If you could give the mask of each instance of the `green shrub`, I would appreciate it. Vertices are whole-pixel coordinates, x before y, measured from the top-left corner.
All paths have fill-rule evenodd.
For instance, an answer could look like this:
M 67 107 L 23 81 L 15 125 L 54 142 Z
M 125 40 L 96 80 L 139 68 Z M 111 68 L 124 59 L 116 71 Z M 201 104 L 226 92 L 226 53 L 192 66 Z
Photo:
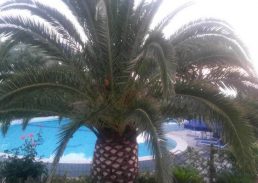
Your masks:
M 66 176 L 55 176 L 54 178 L 53 176 L 52 183 L 91 183 L 90 178 L 86 176 L 75 178 L 70 178 Z M 137 180 L 137 183 L 157 183 L 155 179 L 155 176 L 152 174 L 148 172 L 140 174 Z
M 44 181 L 43 178 L 47 176 L 47 169 L 43 163 L 39 161 L 36 161 L 37 152 L 36 151 L 36 147 L 42 143 L 42 138 L 40 134 L 39 135 L 38 133 L 36 138 L 34 138 L 33 134 L 30 134 L 24 138 L 24 144 L 20 147 L 5 151 L 8 155 L 4 157 L 4 161 L 1 162 L 0 171 L 0 177 L 5 179 L 5 183 L 15 183 L 36 182 L 38 183 Z
M 218 174 L 217 173 L 216 183 L 255 183 L 255 178 L 253 176 L 236 173 L 228 172 L 223 172 Z
M 157 183 L 156 178 L 155 180 L 155 175 L 151 173 L 147 172 L 143 173 L 142 173 L 138 176 L 137 183 Z
M 90 178 L 88 176 L 84 176 L 75 178 L 69 178 L 65 176 L 55 176 L 54 178 L 53 176 L 52 183 L 91 183 Z
M 203 181 L 202 177 L 201 177 L 196 169 L 190 167 L 186 167 L 182 166 L 183 167 L 178 166 L 173 168 L 173 174 L 174 178 L 177 182 L 178 183 L 202 183 Z
M 203 181 L 195 169 L 187 167 L 176 167 L 173 172 L 174 172 L 174 176 L 176 179 L 177 183 L 202 183 Z M 66 176 L 56 176 L 54 177 L 53 178 L 52 183 L 89 183 L 91 182 L 89 177 L 85 176 L 85 177 L 74 178 L 70 178 Z M 137 179 L 137 183 L 158 183 L 158 181 L 156 181 L 155 175 L 154 173 L 146 172 L 140 174 Z M 172 180 L 172 175 L 171 178 Z
M 256 174 L 258 174 L 258 142 L 254 143 L 254 144 L 252 148 L 254 155 L 255 164 L 256 168 Z
M 202 177 L 201 177 L 196 169 L 189 167 L 177 166 L 172 169 L 173 170 L 172 172 L 173 176 L 171 176 L 171 179 L 175 178 L 176 183 L 203 183 L 203 181 Z M 137 183 L 158 183 L 155 178 L 155 174 L 147 172 L 145 173 L 140 174 L 137 180 Z

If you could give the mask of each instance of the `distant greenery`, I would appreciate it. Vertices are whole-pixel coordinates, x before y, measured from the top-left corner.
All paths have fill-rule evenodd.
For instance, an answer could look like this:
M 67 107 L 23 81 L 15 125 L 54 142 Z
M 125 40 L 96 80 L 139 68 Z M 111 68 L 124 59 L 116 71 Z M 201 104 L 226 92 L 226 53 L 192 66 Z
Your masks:
M 176 182 L 181 183 L 202 183 L 203 181 L 203 179 L 199 174 L 197 170 L 191 167 L 178 166 L 173 169 L 173 175 L 176 181 Z
M 217 179 L 216 183 L 255 183 L 255 178 L 253 176 L 236 173 L 230 172 L 225 171 L 225 172 L 220 173 L 217 175 Z
M 54 176 L 52 180 L 52 183 L 90 183 L 91 181 L 90 177 L 88 176 L 83 176 L 75 178 L 70 178 L 65 175 L 63 176 Z M 145 173 L 141 173 L 138 177 L 136 183 L 157 183 L 155 177 L 153 173 L 147 172 L 143 172 Z
M 227 151 L 226 153 L 227 157 L 227 161 L 232 165 L 232 167 L 227 169 L 226 168 L 222 169 L 216 173 L 216 183 L 255 183 L 256 181 L 256 176 L 255 171 L 250 173 L 244 172 L 241 169 L 237 163 L 237 161 L 236 159 L 230 151 Z M 254 153 L 253 161 L 255 162 L 256 168 L 256 173 L 258 169 L 258 148 L 257 144 L 253 144 L 255 145 L 252 148 L 252 149 Z
M 46 65 L 51 65 L 51 61 L 46 62 L 42 59 L 44 55 L 45 54 L 39 51 L 35 51 L 35 48 L 28 47 L 28 46 L 21 43 L 19 43 L 11 49 L 6 53 L 0 52 L 0 59 L 1 57 L 0 66 L 0 80 L 5 79 L 9 77 L 16 71 L 27 69 L 33 66 L 35 67 L 39 67 L 43 65 L 48 66 Z M 8 45 L 0 42 L 0 50 L 7 49 Z
M 175 182 L 178 183 L 203 183 L 203 179 L 201 175 L 199 174 L 198 170 L 192 167 L 188 166 L 176 166 L 172 169 L 171 170 L 171 181 L 173 178 Z M 158 182 L 155 178 L 155 177 L 154 173 L 153 173 L 145 172 L 147 173 L 143 173 L 138 176 L 137 183 L 158 183 Z
M 91 182 L 89 177 L 87 176 L 80 177 L 74 178 L 69 178 L 66 176 L 54 176 L 52 180 L 52 183 L 89 183 Z
M 5 183 L 15 183 L 36 182 L 38 183 L 44 181 L 44 177 L 47 177 L 47 169 L 43 163 L 39 161 L 36 160 L 37 155 L 36 148 L 38 145 L 42 144 L 42 138 L 40 134 L 39 132 L 36 137 L 35 139 L 33 134 L 30 134 L 26 136 L 22 136 L 20 140 L 24 140 L 24 144 L 19 147 L 10 150 L 6 150 L 5 153 L 9 154 L 3 158 L 7 158 L 0 164 L 0 178 L 5 179 Z
M 143 173 L 138 176 L 137 183 L 157 183 L 157 182 L 153 173 L 146 172 L 144 173 Z
M 203 181 L 201 176 L 199 175 L 197 170 L 193 168 L 188 167 L 184 167 L 176 166 L 171 173 L 174 176 L 171 176 L 171 180 L 173 178 L 175 178 L 176 183 L 202 183 Z M 56 176 L 52 178 L 52 183 L 90 183 L 90 177 L 85 176 L 76 178 L 69 178 L 66 176 Z M 144 173 L 140 173 L 137 179 L 136 183 L 160 183 L 156 180 L 155 176 L 155 173 L 147 172 L 142 172 Z
M 256 167 L 256 171 L 258 174 L 258 142 L 257 142 L 253 145 L 252 149 L 254 153 L 254 158 Z

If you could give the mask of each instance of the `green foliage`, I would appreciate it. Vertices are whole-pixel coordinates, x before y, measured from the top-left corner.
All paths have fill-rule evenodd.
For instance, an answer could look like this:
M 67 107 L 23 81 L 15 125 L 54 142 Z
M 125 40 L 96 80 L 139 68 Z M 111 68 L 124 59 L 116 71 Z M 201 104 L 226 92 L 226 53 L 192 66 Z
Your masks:
M 176 182 L 181 183 L 202 183 L 203 181 L 203 179 L 199 174 L 197 170 L 191 167 L 186 167 L 182 166 L 180 167 L 178 166 L 173 168 L 173 175 L 176 181 Z
M 258 142 L 256 142 L 255 144 L 254 142 L 252 149 L 254 154 L 254 158 L 256 169 L 256 174 L 258 171 Z
M 253 176 L 248 175 L 239 173 L 238 171 L 238 173 L 234 173 L 225 171 L 226 172 L 221 172 L 221 173 L 217 175 L 216 180 L 217 178 L 216 183 L 255 183 L 256 181 L 255 182 L 255 177 Z
M 153 173 L 145 172 L 146 173 L 142 173 L 138 176 L 137 181 L 137 183 L 157 183 L 157 181 L 154 174 Z
M 90 178 L 86 176 L 74 178 L 69 178 L 66 176 L 54 176 L 51 183 L 91 183 Z
M 38 133 L 36 138 L 33 137 L 33 134 L 30 134 L 29 137 L 28 137 L 24 139 L 24 143 L 22 146 L 9 150 L 4 151 L 8 154 L 1 163 L 0 172 L 0 177 L 5 178 L 6 183 L 16 183 L 18 182 L 23 183 L 27 181 L 31 182 L 29 181 L 41 182 L 43 178 L 47 176 L 47 169 L 43 163 L 36 159 L 37 156 L 36 147 L 42 143 L 42 138 L 40 134 L 41 133 Z
M 186 166 L 175 166 L 172 170 L 170 178 L 172 180 L 173 178 L 175 182 L 178 183 L 200 183 L 204 182 L 202 177 L 200 175 L 196 169 L 189 166 L 185 167 Z M 158 183 L 157 178 L 156 180 L 155 175 L 154 173 L 144 172 L 146 173 L 142 173 L 138 176 L 137 183 Z
M 74 178 L 68 178 L 68 177 L 64 175 L 65 176 L 54 176 L 52 180 L 52 183 L 91 183 L 91 181 L 90 177 L 86 176 Z M 140 173 L 140 175 L 138 177 L 136 182 L 139 183 L 157 183 L 155 176 L 155 174 L 148 172 L 144 172 L 146 173 Z

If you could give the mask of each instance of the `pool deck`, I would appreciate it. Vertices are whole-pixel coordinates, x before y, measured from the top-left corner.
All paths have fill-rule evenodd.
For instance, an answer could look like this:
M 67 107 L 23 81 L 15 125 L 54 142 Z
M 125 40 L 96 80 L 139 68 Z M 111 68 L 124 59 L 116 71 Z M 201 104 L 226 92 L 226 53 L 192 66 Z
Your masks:
M 186 143 L 188 147 L 192 147 L 199 150 L 204 148 L 204 146 L 197 145 L 197 141 L 196 138 L 202 138 L 200 137 L 206 138 L 210 138 L 211 136 L 210 132 L 199 132 L 187 129 L 183 129 L 183 130 L 169 132 L 168 135 L 169 135 L 174 139 L 175 137 L 179 139 L 181 139 L 183 140 L 178 142 L 180 143 L 178 148 L 184 149 L 185 145 L 184 147 L 183 143 Z M 182 148 L 179 146 L 183 146 Z
M 178 134 L 171 132 L 166 135 L 166 136 L 173 139 L 177 143 L 176 147 L 172 150 L 170 152 L 174 153 L 172 154 L 177 154 L 183 152 L 187 149 L 188 145 L 188 143 L 183 139 L 185 138 L 181 138 L 183 137 L 179 135 L 180 133 Z
M 180 153 L 186 150 L 188 146 L 187 142 L 184 139 L 177 135 L 172 133 L 172 132 L 165 134 L 167 138 L 169 138 L 173 139 L 176 143 L 176 147 L 169 151 L 172 152 L 170 153 L 176 154 Z M 139 161 L 142 161 L 153 160 L 153 157 L 151 156 L 142 156 L 144 157 L 139 157 Z

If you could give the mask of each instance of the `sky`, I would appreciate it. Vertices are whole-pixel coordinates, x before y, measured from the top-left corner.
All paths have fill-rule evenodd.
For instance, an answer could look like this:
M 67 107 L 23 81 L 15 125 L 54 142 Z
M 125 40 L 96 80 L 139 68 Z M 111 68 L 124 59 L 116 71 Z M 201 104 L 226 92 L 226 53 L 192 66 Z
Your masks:
M 169 36 L 181 26 L 191 21 L 201 18 L 213 17 L 225 20 L 234 28 L 236 33 L 243 41 L 249 49 L 252 61 L 255 68 L 258 74 L 258 20 L 257 22 L 258 14 L 258 0 L 192 0 L 195 4 L 185 9 L 178 14 L 170 24 L 164 31 L 165 35 Z M 163 0 L 163 3 L 160 8 L 156 16 L 153 21 L 153 26 L 160 20 L 170 12 L 179 6 L 189 1 L 185 0 Z M 59 0 L 38 0 L 59 9 L 66 14 L 70 14 L 69 13 Z M 137 4 L 140 0 L 135 0 Z
M 166 35 L 170 34 L 185 23 L 201 18 L 213 17 L 221 19 L 227 21 L 234 29 L 236 33 L 243 41 L 249 49 L 252 61 L 257 73 L 258 73 L 258 20 L 257 22 L 258 14 L 258 0 L 194 0 L 195 4 L 187 8 L 182 11 L 176 16 L 174 20 L 164 31 Z M 159 16 L 155 18 L 158 19 L 177 7 L 187 1 L 183 0 L 164 0 L 163 5 L 160 7 Z

